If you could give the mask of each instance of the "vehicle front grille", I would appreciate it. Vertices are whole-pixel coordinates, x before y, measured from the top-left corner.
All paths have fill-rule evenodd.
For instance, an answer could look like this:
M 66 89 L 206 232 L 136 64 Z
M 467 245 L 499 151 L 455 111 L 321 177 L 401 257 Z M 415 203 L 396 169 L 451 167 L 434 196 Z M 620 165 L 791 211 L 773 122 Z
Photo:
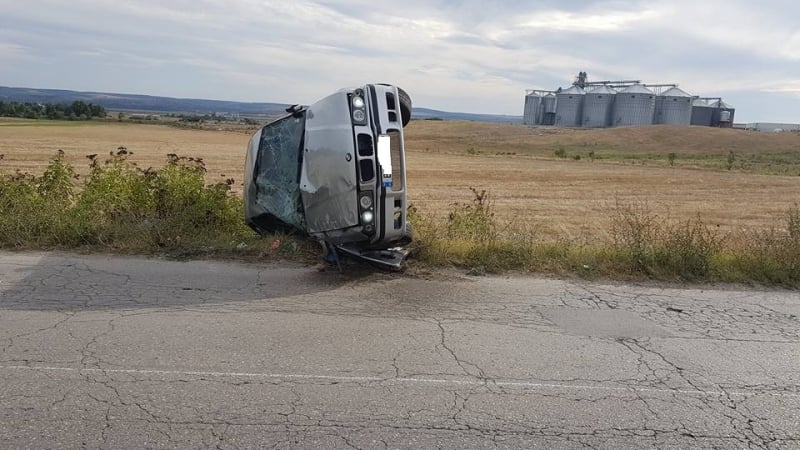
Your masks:
M 366 157 L 373 156 L 374 152 L 373 140 L 371 136 L 366 134 L 358 134 L 357 138 L 358 152 L 359 156 Z

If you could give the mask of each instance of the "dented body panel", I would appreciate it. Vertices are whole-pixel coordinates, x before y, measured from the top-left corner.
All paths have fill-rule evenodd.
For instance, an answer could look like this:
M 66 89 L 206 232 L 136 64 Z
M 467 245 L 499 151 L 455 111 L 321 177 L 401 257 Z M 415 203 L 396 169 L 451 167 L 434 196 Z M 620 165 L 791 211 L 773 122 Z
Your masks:
M 341 119 L 350 117 L 349 103 L 345 94 L 340 92 L 315 103 L 306 113 L 306 138 L 300 183 L 308 233 L 323 233 L 357 226 L 359 222 L 356 167 L 354 163 L 354 138 L 352 126 L 349 122 Z

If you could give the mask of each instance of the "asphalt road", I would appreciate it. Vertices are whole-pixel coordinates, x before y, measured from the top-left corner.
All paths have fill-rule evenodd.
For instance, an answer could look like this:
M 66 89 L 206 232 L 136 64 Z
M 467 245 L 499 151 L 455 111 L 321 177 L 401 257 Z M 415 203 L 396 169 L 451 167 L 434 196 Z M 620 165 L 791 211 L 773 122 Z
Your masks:
M 466 277 L 450 271 L 409 275 L 357 272 L 342 275 L 306 267 L 208 262 L 181 263 L 138 258 L 0 253 L 0 447 L 5 448 L 510 448 L 800 448 L 800 293 L 787 291 L 623 285 L 518 277 Z

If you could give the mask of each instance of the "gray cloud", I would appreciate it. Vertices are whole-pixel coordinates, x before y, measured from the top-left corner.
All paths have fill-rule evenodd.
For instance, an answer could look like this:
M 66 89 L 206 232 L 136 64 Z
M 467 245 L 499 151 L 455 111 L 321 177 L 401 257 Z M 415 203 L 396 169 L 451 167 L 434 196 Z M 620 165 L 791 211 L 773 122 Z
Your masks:
M 800 15 L 800 4 L 781 0 L 767 8 L 752 8 L 752 3 L 741 0 L 699 2 L 679 0 L 664 3 L 629 1 L 548 1 L 409 0 L 399 9 L 396 2 L 360 0 L 234 1 L 191 0 L 164 1 L 42 0 L 35 3 L 0 0 L 0 84 L 8 85 L 131 92 L 162 95 L 256 101 L 310 102 L 334 88 L 374 81 L 396 82 L 414 95 L 415 104 L 449 110 L 520 114 L 524 88 L 552 88 L 569 84 L 577 71 L 585 70 L 595 79 L 632 77 L 650 82 L 676 82 L 695 95 L 720 95 L 739 108 L 737 120 L 800 121 L 800 34 L 793 19 Z

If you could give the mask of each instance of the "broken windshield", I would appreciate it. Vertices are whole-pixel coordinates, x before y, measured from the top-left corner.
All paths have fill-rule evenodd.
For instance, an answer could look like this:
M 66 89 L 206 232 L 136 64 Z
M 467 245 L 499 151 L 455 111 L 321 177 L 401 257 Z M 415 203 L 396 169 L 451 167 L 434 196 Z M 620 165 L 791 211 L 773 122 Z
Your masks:
M 296 116 L 292 115 L 271 123 L 263 127 L 255 168 L 256 203 L 262 208 L 277 219 L 284 223 L 302 230 L 304 226 L 303 211 L 299 186 L 299 180 L 301 153 L 305 124 L 305 113 L 301 113 Z

